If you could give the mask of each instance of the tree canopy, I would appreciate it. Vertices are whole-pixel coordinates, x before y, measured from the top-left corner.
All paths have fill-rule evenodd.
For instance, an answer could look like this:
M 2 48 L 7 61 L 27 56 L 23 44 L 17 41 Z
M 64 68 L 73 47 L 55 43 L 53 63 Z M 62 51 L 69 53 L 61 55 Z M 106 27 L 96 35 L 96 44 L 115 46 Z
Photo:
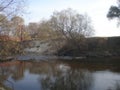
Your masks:
M 78 36 L 82 36 L 81 35 L 85 36 L 89 36 L 93 34 L 94 30 L 92 24 L 91 26 L 91 21 L 89 17 L 87 15 L 83 15 L 76 12 L 76 11 L 69 8 L 68 9 L 60 11 L 61 12 L 54 12 L 51 18 L 51 25 L 53 30 L 59 31 L 66 37 L 72 38 L 76 38 L 76 36 L 77 34 L 77 38 L 79 38 Z
M 118 6 L 114 6 L 112 5 L 109 10 L 107 14 L 107 18 L 111 19 L 115 18 L 120 19 L 120 0 L 118 0 L 117 5 Z

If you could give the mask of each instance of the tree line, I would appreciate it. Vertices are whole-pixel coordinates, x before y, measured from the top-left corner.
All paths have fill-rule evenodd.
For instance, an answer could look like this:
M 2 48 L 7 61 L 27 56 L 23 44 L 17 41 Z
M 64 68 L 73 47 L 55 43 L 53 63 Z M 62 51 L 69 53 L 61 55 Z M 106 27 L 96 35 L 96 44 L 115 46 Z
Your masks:
M 28 40 L 36 40 L 34 39 L 41 40 L 53 40 L 55 41 L 64 40 L 65 43 L 67 43 L 68 47 L 73 49 L 77 49 L 80 50 L 81 48 L 81 41 L 83 41 L 85 37 L 88 37 L 94 34 L 94 30 L 92 25 L 90 17 L 87 15 L 80 14 L 76 11 L 69 8 L 64 10 L 58 12 L 58 11 L 53 12 L 50 19 L 48 20 L 41 20 L 40 22 L 36 23 L 37 22 L 31 23 L 30 23 L 27 25 L 25 25 L 24 20 L 22 17 L 18 16 L 14 16 L 10 18 L 9 18 L 4 14 L 0 14 L 0 18 L 4 18 L 2 22 L 1 21 L 0 31 L 0 35 L 3 36 L 5 35 L 11 37 L 18 38 L 18 41 L 22 42 Z M 58 42 L 53 42 L 56 48 L 60 48 L 58 47 L 64 43 L 60 41 L 58 46 Z
M 53 14 L 49 20 L 43 20 L 37 23 L 36 22 L 30 23 L 27 25 L 24 24 L 24 19 L 22 17 L 18 16 L 13 16 L 13 17 L 9 19 L 8 17 L 3 14 L 0 14 L 0 18 L 4 18 L 4 19 L 1 23 L 0 30 L 1 28 L 0 33 L 2 35 L 8 35 L 12 36 L 23 37 L 24 40 L 31 39 L 29 38 L 33 39 L 35 38 L 42 39 L 52 37 L 52 38 L 59 37 L 63 37 L 67 39 L 81 39 L 79 38 L 93 35 L 94 30 L 92 25 L 91 22 L 90 17 L 87 15 L 83 15 L 76 12 L 76 11 L 69 8 L 70 9 L 66 9 L 59 12 L 53 12 Z M 54 36 L 54 37 L 51 36 L 55 35 Z
M 91 19 L 88 15 L 84 14 L 80 14 L 76 11 L 70 8 L 59 11 L 54 11 L 49 20 L 42 20 L 39 22 L 31 22 L 27 25 L 25 25 L 25 21 L 24 20 L 20 15 L 24 10 L 23 9 L 25 2 L 24 0 L 1 0 L 0 3 L 0 39 L 1 37 L 1 36 L 5 36 L 9 38 L 13 38 L 17 39 L 12 41 L 14 42 L 18 41 L 20 43 L 27 40 L 54 40 L 62 40 L 66 43 L 64 46 L 63 51 L 65 48 L 69 52 L 70 50 L 75 51 L 77 50 L 78 52 L 82 50 L 84 45 L 85 48 L 86 46 L 84 42 L 86 37 L 92 37 L 90 36 L 94 35 L 94 28 L 92 24 Z M 11 51 L 19 52 L 19 50 L 22 50 L 20 44 L 14 43 L 14 44 L 9 42 L 5 40 L 4 42 L 2 41 L 0 41 L 2 46 L 1 51 L 4 54 L 0 54 L 3 56 L 6 51 L 11 52 Z M 120 1 L 118 0 L 118 6 L 111 6 L 111 7 L 107 15 L 108 18 L 115 18 L 115 17 L 119 19 L 119 11 L 120 13 L 119 7 L 120 7 L 119 3 Z M 58 46 L 58 42 L 53 42 L 57 49 L 58 47 L 64 43 L 60 41 Z M 15 48 L 13 47 L 14 45 L 15 47 Z M 13 39 L 8 39 L 11 40 Z M 6 53 L 5 55 L 7 55 Z

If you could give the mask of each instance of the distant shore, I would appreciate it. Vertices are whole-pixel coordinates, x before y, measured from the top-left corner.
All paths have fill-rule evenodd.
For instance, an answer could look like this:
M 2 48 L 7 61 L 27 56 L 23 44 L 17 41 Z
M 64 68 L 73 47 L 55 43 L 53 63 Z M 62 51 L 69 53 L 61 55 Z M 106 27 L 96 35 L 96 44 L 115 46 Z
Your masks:
M 48 56 L 50 55 L 46 56 L 43 56 L 31 54 L 29 55 L 19 55 L 12 57 L 7 57 L 3 59 L 1 58 L 0 62 L 6 62 L 19 60 L 17 61 L 36 61 L 34 62 L 38 61 L 36 62 L 43 61 L 52 61 L 56 60 L 65 61 L 71 61 L 69 62 L 73 61 L 77 61 L 83 63 L 120 63 L 120 57 L 118 56 L 103 57 L 90 57 L 82 56 L 78 57 L 66 56 Z

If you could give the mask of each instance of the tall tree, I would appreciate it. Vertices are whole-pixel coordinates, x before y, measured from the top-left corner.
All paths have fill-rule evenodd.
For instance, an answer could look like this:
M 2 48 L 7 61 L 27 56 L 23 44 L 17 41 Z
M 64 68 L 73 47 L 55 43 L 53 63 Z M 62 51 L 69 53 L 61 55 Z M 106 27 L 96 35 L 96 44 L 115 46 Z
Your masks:
M 82 47 L 80 46 L 82 46 L 81 43 L 84 38 L 85 37 L 93 35 L 94 31 L 92 24 L 91 26 L 91 21 L 89 17 L 86 15 L 84 15 L 80 14 L 73 10 L 69 8 L 70 9 L 63 10 L 59 12 L 54 12 L 50 20 L 52 30 L 56 31 L 57 33 L 62 34 L 61 36 L 65 39 L 68 44 L 67 43 L 67 47 L 70 46 L 69 50 L 71 48 L 79 49 L 78 50 L 80 51 Z
M 81 35 L 85 36 L 89 36 L 93 34 L 94 31 L 92 25 L 91 26 L 91 21 L 89 17 L 86 15 L 84 15 L 80 14 L 73 10 L 69 8 L 70 9 L 63 10 L 59 12 L 54 12 L 51 19 L 51 25 L 54 31 L 55 30 L 59 31 L 64 34 L 64 36 L 68 38 L 68 37 L 71 38 L 78 38 L 80 37 L 76 37 L 76 35 L 77 33 L 77 36 L 81 36 Z
M 14 16 L 11 20 L 12 31 L 11 29 L 13 36 L 14 36 L 18 37 L 22 39 L 22 35 L 24 22 L 24 19 L 18 16 Z
M 116 18 L 118 21 L 118 26 L 120 23 L 120 0 L 117 0 L 117 6 L 114 6 L 112 5 L 109 10 L 107 14 L 107 18 L 112 19 Z

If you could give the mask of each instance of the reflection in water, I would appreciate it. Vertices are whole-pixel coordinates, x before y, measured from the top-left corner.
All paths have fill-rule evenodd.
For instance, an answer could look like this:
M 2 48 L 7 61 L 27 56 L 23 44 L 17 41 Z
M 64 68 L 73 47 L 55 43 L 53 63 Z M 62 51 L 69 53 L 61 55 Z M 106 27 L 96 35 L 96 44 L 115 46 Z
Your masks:
M 93 81 L 92 78 L 91 73 L 87 72 L 89 71 L 84 71 L 84 72 L 80 70 L 73 70 L 61 71 L 57 70 L 58 73 L 57 74 L 53 76 L 52 74 L 52 76 L 48 75 L 46 75 L 46 77 L 41 79 L 40 81 L 42 85 L 43 89 L 44 90 L 89 90 L 89 89 L 91 85 L 91 81 Z
M 10 67 L 1 66 L 0 69 L 0 90 L 13 90 L 14 89 L 13 84 L 12 82 L 7 79 L 9 76 L 11 72 L 12 71 L 8 68 Z M 4 80 L 5 81 L 10 85 L 12 86 L 10 87 L 9 87 L 3 84 Z
M 51 62 L 50 61 L 48 62 L 43 61 L 39 62 L 34 62 L 20 61 L 16 61 L 14 62 L 0 63 L 0 90 L 3 88 L 6 90 L 120 90 L 120 72 L 119 74 L 120 67 L 116 65 L 100 65 L 86 64 L 73 62 L 71 63 L 57 61 Z M 116 71 L 118 72 L 113 72 Z

